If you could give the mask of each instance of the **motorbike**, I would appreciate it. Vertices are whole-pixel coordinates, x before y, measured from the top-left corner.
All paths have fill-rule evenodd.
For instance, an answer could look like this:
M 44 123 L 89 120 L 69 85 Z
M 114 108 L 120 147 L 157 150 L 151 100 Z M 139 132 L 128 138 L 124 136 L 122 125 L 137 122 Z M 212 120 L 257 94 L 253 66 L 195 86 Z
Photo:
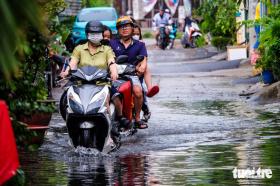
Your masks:
M 118 91 L 121 95 L 122 99 L 123 111 L 123 116 L 126 117 L 132 124 L 133 116 L 133 93 L 132 89 L 133 87 L 133 83 L 132 78 L 139 78 L 136 74 L 136 64 L 137 64 L 144 59 L 144 58 L 145 57 L 140 55 L 136 57 L 136 61 L 131 63 L 128 60 L 128 56 L 124 55 L 120 55 L 116 60 L 119 77 L 118 81 L 114 81 L 112 86 L 115 86 Z M 121 132 L 125 132 L 126 135 L 131 135 L 137 132 L 137 129 L 132 125 L 127 129 L 120 129 Z
M 159 29 L 159 31 L 160 35 L 159 33 L 158 45 L 161 49 L 165 50 L 168 45 L 169 36 L 167 35 L 165 29 L 166 31 L 166 25 L 164 24 L 160 24 Z
M 120 141 L 113 141 L 111 137 L 111 133 L 115 115 L 115 108 L 113 104 L 109 103 L 110 93 L 108 85 L 99 85 L 99 83 L 109 81 L 107 70 L 99 69 L 92 66 L 85 66 L 75 70 L 71 70 L 69 80 L 65 87 L 65 92 L 62 94 L 59 105 L 59 109 L 63 119 L 65 119 L 71 143 L 75 148 L 79 146 L 90 148 L 95 148 L 101 152 L 106 153 L 111 152 L 120 146 Z
M 49 56 L 49 60 L 53 61 L 56 66 L 52 70 L 53 77 L 52 78 L 53 82 L 52 83 L 53 87 L 58 87 L 59 85 L 58 86 L 57 82 L 62 79 L 61 78 L 58 74 L 63 70 L 66 69 L 67 65 L 65 64 L 68 64 L 70 60 L 70 57 L 68 57 L 60 55 L 55 54 L 50 57 Z
M 202 32 L 201 34 L 200 29 L 197 23 L 193 21 L 191 24 L 192 25 L 186 25 L 184 34 L 181 39 L 181 43 L 184 48 L 191 47 L 191 48 L 195 48 L 196 47 L 196 43 L 195 45 L 197 39 L 202 36 Z M 190 36 L 190 35 L 191 33 L 191 37 L 188 36 Z M 189 37 L 190 38 L 190 42 L 189 39 Z
M 88 148 L 95 148 L 102 152 L 107 153 L 111 152 L 119 148 L 121 144 L 120 140 L 120 136 L 118 132 L 116 132 L 115 127 L 125 135 L 132 135 L 137 132 L 133 125 L 124 130 L 118 126 L 118 122 L 116 122 L 115 106 L 111 102 L 108 109 L 106 103 L 106 99 L 109 99 L 109 89 L 107 85 L 102 86 L 100 85 L 96 85 L 97 82 L 104 82 L 108 81 L 108 74 L 106 70 L 102 70 L 91 66 L 86 66 L 75 70 L 71 70 L 71 74 L 68 83 L 64 86 L 65 90 L 60 99 L 59 106 L 59 110 L 62 117 L 65 120 L 71 142 L 74 147 L 81 146 Z M 116 86 L 122 98 L 123 108 L 123 116 L 130 120 L 132 124 L 133 114 L 133 107 L 132 84 L 131 77 L 136 75 L 136 68 L 134 64 L 143 60 L 145 56 L 137 56 L 136 62 L 132 64 L 128 62 L 128 56 L 119 56 L 116 61 L 119 75 L 121 77 L 116 81 L 114 81 L 112 86 Z
M 172 49 L 174 45 L 174 42 L 176 38 L 177 32 L 177 25 L 176 23 L 172 23 L 169 27 L 170 32 L 169 35 L 169 43 L 167 48 L 170 49 Z

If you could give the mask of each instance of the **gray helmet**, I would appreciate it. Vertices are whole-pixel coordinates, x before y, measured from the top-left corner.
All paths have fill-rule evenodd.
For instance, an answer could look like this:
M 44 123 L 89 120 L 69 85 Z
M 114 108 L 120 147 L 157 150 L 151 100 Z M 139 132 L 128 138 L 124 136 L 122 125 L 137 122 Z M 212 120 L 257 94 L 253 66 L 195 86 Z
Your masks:
M 101 22 L 93 20 L 94 21 L 89 21 L 86 25 L 85 30 L 86 34 L 90 33 L 91 32 L 100 32 L 102 33 L 104 29 L 104 26 Z

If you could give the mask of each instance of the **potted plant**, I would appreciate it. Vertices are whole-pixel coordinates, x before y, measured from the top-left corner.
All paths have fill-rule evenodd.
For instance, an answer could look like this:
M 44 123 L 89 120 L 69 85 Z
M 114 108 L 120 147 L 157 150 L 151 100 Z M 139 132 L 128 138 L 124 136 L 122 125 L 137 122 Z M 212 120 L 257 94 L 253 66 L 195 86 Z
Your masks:
M 44 70 L 46 69 L 45 50 L 48 42 L 46 38 L 37 32 L 30 28 L 28 33 L 28 37 L 30 42 L 30 49 L 27 55 L 22 58 L 22 62 L 19 67 L 19 70 L 16 75 L 11 78 L 10 81 L 6 81 L 0 78 L 0 98 L 6 100 L 9 107 L 11 116 L 15 122 L 19 121 L 26 128 L 36 132 L 36 137 L 40 137 L 40 139 L 43 139 L 43 135 L 47 128 L 51 117 L 51 115 L 55 108 L 54 102 L 43 102 L 37 100 L 47 100 L 48 94 L 44 77 Z M 30 143 L 35 142 L 42 142 L 37 140 L 29 141 Z

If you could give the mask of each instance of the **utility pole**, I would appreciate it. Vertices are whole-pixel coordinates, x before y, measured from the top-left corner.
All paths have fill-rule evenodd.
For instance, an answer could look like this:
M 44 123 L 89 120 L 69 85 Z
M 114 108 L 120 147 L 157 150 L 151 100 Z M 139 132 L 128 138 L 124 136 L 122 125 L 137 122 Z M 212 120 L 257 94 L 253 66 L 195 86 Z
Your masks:
M 126 15 L 126 0 L 122 0 L 122 15 Z
M 131 1 L 133 0 L 128 0 L 127 5 L 128 3 L 128 10 L 132 11 L 132 2 Z

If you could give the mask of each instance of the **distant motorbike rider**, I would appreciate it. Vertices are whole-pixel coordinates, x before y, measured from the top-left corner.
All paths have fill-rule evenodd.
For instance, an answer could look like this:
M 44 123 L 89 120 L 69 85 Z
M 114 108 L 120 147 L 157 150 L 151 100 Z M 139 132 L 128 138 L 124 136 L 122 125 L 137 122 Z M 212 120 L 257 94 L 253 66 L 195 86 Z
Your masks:
M 166 26 L 167 26 L 170 18 L 170 15 L 165 13 L 163 7 L 160 7 L 160 11 L 153 17 L 152 24 L 153 29 L 155 38 L 156 40 L 157 45 L 158 43 L 158 38 L 160 33 L 159 30 L 160 25 L 163 24 Z M 167 27 L 166 27 L 165 31 L 167 35 L 169 35 L 169 31 Z
M 173 21 L 171 13 L 169 9 L 167 9 L 169 8 L 165 9 L 165 11 L 164 11 L 168 18 L 168 25 L 172 25 L 173 23 Z
M 169 33 L 168 42 L 169 40 L 169 46 L 168 44 L 167 49 L 169 49 L 173 48 L 175 37 L 176 39 L 177 27 L 177 26 L 175 22 L 173 21 L 171 13 L 169 9 L 167 7 L 165 10 L 165 14 L 169 17 L 168 20 L 168 26 L 167 26 Z
M 115 63 L 115 55 L 111 48 L 111 47 L 100 44 L 103 38 L 103 31 L 104 27 L 102 23 L 98 21 L 91 21 L 87 23 L 85 30 L 88 41 L 85 44 L 79 45 L 75 48 L 72 54 L 71 59 L 69 63 L 70 69 L 68 66 L 65 71 L 61 72 L 61 77 L 65 77 L 69 74 L 69 70 L 77 69 L 77 66 L 96 66 L 96 67 L 109 70 L 111 78 L 114 82 L 118 77 L 117 67 Z M 124 125 L 128 125 L 129 121 L 122 117 L 121 112 L 119 112 L 120 108 L 116 105 L 116 109 L 118 116 L 117 116 L 120 123 Z M 112 86 L 111 90 L 111 94 L 114 101 L 121 99 L 117 96 L 113 96 L 118 92 Z M 109 107 L 109 99 L 108 104 Z

